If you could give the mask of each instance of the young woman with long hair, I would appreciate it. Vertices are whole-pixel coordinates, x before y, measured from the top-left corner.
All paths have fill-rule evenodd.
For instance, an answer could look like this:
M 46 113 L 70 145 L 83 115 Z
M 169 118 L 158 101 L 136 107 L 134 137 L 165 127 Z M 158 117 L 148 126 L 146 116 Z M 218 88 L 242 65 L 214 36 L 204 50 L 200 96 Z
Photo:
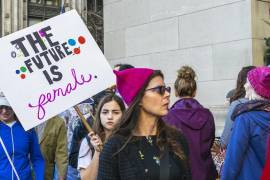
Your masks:
M 108 138 L 112 131 L 119 122 L 120 119 L 125 110 L 125 106 L 121 98 L 113 93 L 104 96 L 99 103 L 96 113 L 96 119 L 93 126 L 93 129 L 95 133 L 91 133 L 82 141 L 79 153 L 78 162 L 78 168 L 80 172 L 81 178 L 82 180 L 87 179 L 96 179 L 98 168 L 98 162 L 101 149 L 100 150 L 100 145 L 107 141 Z
M 124 100 L 129 107 L 123 116 L 118 128 L 115 129 L 112 136 L 105 145 L 100 155 L 98 175 L 98 179 L 110 179 L 114 180 L 125 179 L 133 180 L 142 179 L 190 179 L 190 172 L 188 164 L 188 148 L 185 139 L 181 133 L 175 129 L 167 125 L 162 121 L 161 117 L 167 114 L 169 102 L 170 88 L 165 86 L 163 74 L 159 71 L 145 68 L 135 68 L 122 71 L 115 71 L 117 78 L 117 89 Z
M 247 76 L 248 72 L 255 68 L 255 66 L 246 66 L 245 68 L 244 66 L 238 74 L 236 85 L 236 88 L 234 94 L 230 99 L 230 104 L 227 115 L 226 116 L 224 129 L 221 136 L 220 142 L 223 149 L 225 149 L 227 146 L 229 142 L 231 135 L 233 124 L 233 120 L 232 122 L 231 116 L 237 105 L 242 104 L 248 101 L 248 100 L 249 99 L 245 98 L 246 92 L 244 86 L 247 80 Z

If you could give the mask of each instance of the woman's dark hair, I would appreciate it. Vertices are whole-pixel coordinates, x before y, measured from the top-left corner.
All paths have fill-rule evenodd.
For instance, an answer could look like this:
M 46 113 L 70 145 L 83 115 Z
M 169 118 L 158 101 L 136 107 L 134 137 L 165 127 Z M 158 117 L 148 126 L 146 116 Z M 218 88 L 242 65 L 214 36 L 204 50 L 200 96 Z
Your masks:
M 138 121 L 141 106 L 139 104 L 141 100 L 142 99 L 146 88 L 149 83 L 154 77 L 158 77 L 159 76 L 163 78 L 165 78 L 164 77 L 161 71 L 157 70 L 156 70 L 145 83 L 129 107 L 124 114 L 121 119 L 122 119 L 118 127 L 114 130 L 112 135 L 119 135 L 126 138 L 125 142 L 123 145 L 114 155 L 118 154 L 121 151 L 125 148 L 127 144 L 133 140 L 136 140 L 136 138 L 132 133 L 136 126 Z M 176 136 L 177 132 L 178 131 L 173 128 L 165 124 L 160 118 L 157 123 L 157 144 L 160 150 L 162 156 L 164 153 L 165 147 L 167 147 L 172 151 L 181 159 L 185 160 L 186 158 L 182 149 L 182 147 L 178 142 L 179 139 Z
M 104 129 L 101 123 L 100 114 L 102 109 L 104 105 L 105 104 L 109 102 L 114 101 L 118 104 L 122 113 L 124 113 L 125 109 L 125 105 L 122 99 L 118 96 L 113 93 L 112 93 L 104 96 L 100 101 L 98 105 L 95 117 L 95 120 L 93 125 L 93 129 L 95 133 L 99 135 L 103 143 L 105 140 L 105 134 Z
M 119 71 L 120 71 L 124 70 L 133 68 L 135 67 L 129 64 L 123 64 L 119 63 L 121 64 L 116 64 L 114 67 L 114 68 L 119 67 Z
M 236 86 L 236 88 L 233 95 L 230 99 L 230 103 L 231 103 L 236 100 L 240 98 L 246 97 L 245 96 L 246 94 L 244 86 L 246 82 L 247 78 L 247 75 L 249 71 L 257 67 L 253 66 L 245 66 L 247 67 L 243 67 L 238 74 Z
M 190 96 L 190 97 L 194 96 L 194 94 L 197 89 L 197 85 L 195 79 L 196 75 L 194 70 L 191 67 L 187 66 L 183 66 L 177 71 L 178 73 L 176 81 L 175 79 L 174 88 L 175 88 L 176 96 L 181 97 Z

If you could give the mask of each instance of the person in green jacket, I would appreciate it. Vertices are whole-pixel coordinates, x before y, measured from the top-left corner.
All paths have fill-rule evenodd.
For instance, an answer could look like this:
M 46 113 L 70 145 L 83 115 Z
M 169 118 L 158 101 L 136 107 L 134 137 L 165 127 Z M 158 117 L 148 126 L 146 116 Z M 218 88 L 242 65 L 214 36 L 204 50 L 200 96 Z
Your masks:
M 61 180 L 67 179 L 66 178 L 68 163 L 67 139 L 67 133 L 64 120 L 58 116 L 55 116 L 44 123 L 36 127 L 36 130 L 38 135 L 40 146 L 45 162 L 45 180 L 52 180 L 53 178 L 55 168 L 55 164 L 56 164 L 58 175 L 58 179 Z

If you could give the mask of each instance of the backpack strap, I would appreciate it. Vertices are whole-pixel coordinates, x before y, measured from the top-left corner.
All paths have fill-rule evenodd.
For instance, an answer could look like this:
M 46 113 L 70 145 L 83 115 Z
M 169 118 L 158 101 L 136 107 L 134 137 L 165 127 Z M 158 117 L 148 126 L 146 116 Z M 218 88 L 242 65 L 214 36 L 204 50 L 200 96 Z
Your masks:
M 2 140 L 1 136 L 0 138 L 0 142 L 7 157 L 10 164 L 11 165 L 14 172 L 18 180 L 20 180 L 19 176 L 13 163 L 8 153 L 3 141 Z

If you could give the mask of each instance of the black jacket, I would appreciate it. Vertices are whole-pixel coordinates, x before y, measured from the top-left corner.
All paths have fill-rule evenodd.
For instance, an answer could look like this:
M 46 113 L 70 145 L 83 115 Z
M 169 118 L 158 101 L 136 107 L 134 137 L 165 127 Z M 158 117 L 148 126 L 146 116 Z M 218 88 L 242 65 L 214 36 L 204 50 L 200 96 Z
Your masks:
M 103 149 L 100 155 L 99 163 L 98 176 L 97 180 L 146 180 L 145 174 L 144 172 L 144 168 L 141 162 L 136 157 L 137 153 L 137 149 L 133 143 L 129 143 L 124 149 L 117 154 L 118 155 L 113 156 L 113 154 L 119 150 L 127 139 L 119 135 L 115 135 L 105 144 Z M 187 168 L 179 168 L 179 171 L 183 172 L 183 177 L 177 177 L 177 179 L 182 180 L 187 179 L 191 179 L 190 168 L 186 167 Z M 188 158 L 188 146 L 185 139 L 181 138 L 180 142 L 183 148 L 184 153 Z M 174 156 L 175 153 L 169 152 L 170 156 Z M 171 167 L 174 168 L 176 167 Z

